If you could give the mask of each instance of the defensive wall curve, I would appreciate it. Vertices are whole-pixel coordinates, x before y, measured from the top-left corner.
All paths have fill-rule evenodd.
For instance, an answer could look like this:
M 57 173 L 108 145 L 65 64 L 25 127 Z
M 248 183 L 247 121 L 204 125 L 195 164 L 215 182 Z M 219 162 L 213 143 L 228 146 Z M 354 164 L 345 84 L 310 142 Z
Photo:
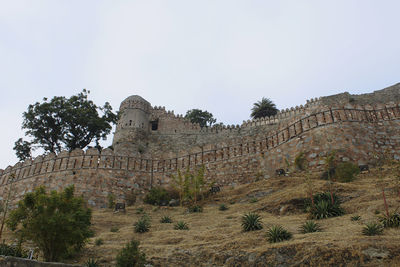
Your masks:
M 323 164 L 322 158 L 329 150 L 337 150 L 342 160 L 350 160 L 360 163 L 368 163 L 373 153 L 388 151 L 395 159 L 400 159 L 400 103 L 390 103 L 386 105 L 364 106 L 347 104 L 343 107 L 334 107 L 314 112 L 286 125 L 281 125 L 278 130 L 253 137 L 247 137 L 235 143 L 210 144 L 201 150 L 190 153 L 181 153 L 175 157 L 157 157 L 145 158 L 126 155 L 117 155 L 110 149 L 105 149 L 100 153 L 97 149 L 67 151 L 57 154 L 50 154 L 10 166 L 0 172 L 0 195 L 4 196 L 10 185 L 11 174 L 15 175 L 14 187 L 16 200 L 40 184 L 52 189 L 59 190 L 67 185 L 74 184 L 78 193 L 82 193 L 91 205 L 100 207 L 105 206 L 107 194 L 113 193 L 120 199 L 124 199 L 124 194 L 132 189 L 142 192 L 154 185 L 170 185 L 172 175 L 179 169 L 192 168 L 204 164 L 207 169 L 206 176 L 221 185 L 252 182 L 260 172 L 267 179 L 277 169 L 285 166 L 285 159 L 293 160 L 296 154 L 302 151 L 306 153 L 310 167 L 317 169 Z

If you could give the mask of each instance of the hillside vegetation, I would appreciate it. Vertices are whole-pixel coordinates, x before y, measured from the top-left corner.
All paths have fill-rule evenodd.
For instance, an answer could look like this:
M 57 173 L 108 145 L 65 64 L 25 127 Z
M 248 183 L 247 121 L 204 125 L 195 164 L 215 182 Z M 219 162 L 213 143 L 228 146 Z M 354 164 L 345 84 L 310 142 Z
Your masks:
M 145 252 L 147 261 L 154 266 L 333 266 L 383 266 L 400 266 L 400 228 L 385 228 L 382 235 L 370 236 L 361 234 L 365 224 L 378 221 L 378 217 L 385 214 L 385 208 L 382 196 L 382 185 L 384 186 L 390 212 L 396 210 L 400 203 L 396 183 L 397 171 L 394 166 L 373 169 L 368 173 L 359 174 L 354 181 L 347 183 L 335 183 L 333 189 L 346 213 L 342 216 L 314 221 L 319 224 L 321 232 L 303 234 L 300 228 L 309 218 L 309 213 L 305 213 L 304 200 L 308 196 L 304 173 L 298 173 L 288 176 L 275 177 L 249 184 L 232 187 L 226 187 L 203 202 L 203 212 L 189 213 L 185 207 L 160 207 L 143 204 L 128 207 L 126 213 L 115 213 L 109 209 L 97 210 L 93 212 L 93 228 L 96 234 L 90 240 L 78 261 L 83 264 L 90 258 L 96 258 L 101 266 L 114 266 L 117 253 L 132 239 L 140 241 L 141 251 Z M 291 239 L 276 243 L 268 243 L 267 232 L 272 225 L 280 225 L 293 234 Z M 242 226 L 242 217 L 250 212 L 261 215 L 262 230 L 244 232 Z M 320 173 L 313 173 L 312 178 L 312 187 L 314 192 L 328 192 L 327 181 L 320 179 Z M 134 224 L 146 213 L 150 219 L 150 228 L 148 232 L 136 233 Z M 179 221 L 187 222 L 188 230 L 174 230 L 174 224 Z M 173 223 L 160 223 L 163 216 L 169 216 Z M 220 204 L 224 204 L 228 209 L 220 211 Z

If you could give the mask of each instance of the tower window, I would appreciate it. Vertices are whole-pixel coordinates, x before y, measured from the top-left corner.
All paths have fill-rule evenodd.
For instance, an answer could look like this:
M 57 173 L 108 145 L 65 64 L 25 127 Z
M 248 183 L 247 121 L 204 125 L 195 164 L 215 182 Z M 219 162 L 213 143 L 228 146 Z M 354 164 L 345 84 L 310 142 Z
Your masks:
M 158 120 L 153 121 L 149 122 L 151 123 L 151 130 L 154 131 L 158 130 Z

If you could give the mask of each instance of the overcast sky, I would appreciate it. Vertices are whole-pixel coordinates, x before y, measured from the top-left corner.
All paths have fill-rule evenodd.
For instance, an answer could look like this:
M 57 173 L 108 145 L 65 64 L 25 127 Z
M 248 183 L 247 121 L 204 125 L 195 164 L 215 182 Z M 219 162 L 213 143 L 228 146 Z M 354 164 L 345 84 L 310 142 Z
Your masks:
M 183 114 L 189 109 L 198 108 L 211 112 L 218 121 L 227 124 L 239 124 L 248 119 L 252 105 L 265 96 L 274 101 L 280 110 L 305 103 L 306 99 L 344 92 L 365 93 L 384 88 L 400 81 L 400 1 L 352 0 L 313 1 L 301 0 L 285 1 L 185 0 L 99 1 L 81 1 L 0 0 L 0 169 L 15 164 L 17 160 L 12 149 L 15 141 L 24 134 L 21 129 L 22 115 L 29 105 L 46 97 L 74 95 L 86 88 L 91 91 L 91 98 L 99 105 L 108 100 L 116 111 L 121 101 L 130 95 L 139 94 L 153 104 Z

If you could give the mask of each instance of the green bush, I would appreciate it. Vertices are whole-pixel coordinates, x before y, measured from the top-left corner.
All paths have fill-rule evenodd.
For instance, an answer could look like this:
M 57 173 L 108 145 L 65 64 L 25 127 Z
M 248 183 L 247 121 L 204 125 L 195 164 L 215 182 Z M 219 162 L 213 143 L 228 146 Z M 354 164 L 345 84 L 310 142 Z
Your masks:
M 302 226 L 301 224 L 300 231 L 301 233 L 306 234 L 306 233 L 319 232 L 321 231 L 321 228 L 319 224 L 313 221 L 306 221 Z
M 112 228 L 111 226 L 110 232 L 118 232 L 119 230 L 119 228 L 115 226 L 113 226 Z
M 282 241 L 291 239 L 292 238 L 292 234 L 281 226 L 279 225 L 275 225 L 271 227 L 270 227 L 267 232 L 267 238 L 270 243 L 282 242 Z
M 380 235 L 383 233 L 383 227 L 381 224 L 374 222 L 369 222 L 371 223 L 367 223 L 362 230 L 362 234 L 365 235 L 369 236 Z
M 26 240 L 31 242 L 43 255 L 44 261 L 57 261 L 79 252 L 83 247 L 88 238 L 93 237 L 93 232 L 91 229 L 91 210 L 86 207 L 83 197 L 74 197 L 74 186 L 68 186 L 61 192 L 52 191 L 51 193 L 47 193 L 44 187 L 36 188 L 34 192 L 26 193 L 21 201 L 18 202 L 17 208 L 10 212 L 7 222 L 8 228 L 18 236 L 22 236 Z
M 322 219 L 331 217 L 340 216 L 344 214 L 344 210 L 340 207 L 340 201 L 337 195 L 333 193 L 334 204 L 332 205 L 330 192 L 324 192 L 322 193 L 317 193 L 313 195 L 315 206 L 313 207 L 310 199 L 308 198 L 305 199 L 304 202 L 305 211 L 310 213 L 311 218 L 316 219 Z
M 6 256 L 21 257 L 27 257 L 27 253 L 20 247 L 16 246 L 18 247 L 11 246 L 4 243 L 1 243 L 0 246 L 0 255 Z
M 84 266 L 87 267 L 100 267 L 99 263 L 94 259 L 93 258 L 89 258 L 91 259 L 88 259 Z
M 131 191 L 125 192 L 125 201 L 127 206 L 133 206 L 136 202 L 137 195 L 133 190 L 129 190 Z
M 317 202 L 324 201 L 331 202 L 331 196 L 329 192 L 321 192 L 313 195 L 314 203 L 319 203 Z M 307 199 L 304 199 L 304 206 L 306 210 L 306 212 L 309 211 L 312 205 L 311 201 L 309 198 L 305 198 Z M 340 203 L 340 201 L 338 197 L 335 193 L 333 193 L 333 197 L 334 203 Z
M 243 231 L 251 231 L 260 230 L 263 228 L 260 215 L 255 213 L 247 213 L 249 214 L 245 214 L 242 218 L 242 224 Z
M 305 170 L 306 166 L 306 160 L 304 152 L 301 152 L 297 155 L 296 156 L 294 162 L 296 168 L 301 171 Z
M 203 207 L 199 205 L 193 205 L 188 207 L 188 211 L 191 213 L 203 212 Z
M 145 254 L 142 252 L 140 252 L 139 244 L 140 244 L 137 240 L 132 240 L 119 252 L 116 258 L 116 267 L 143 267 L 145 264 Z
M 174 226 L 174 229 L 177 230 L 189 230 L 188 224 L 186 222 L 182 221 L 178 221 Z
M 99 238 L 95 240 L 95 245 L 97 246 L 101 246 L 103 243 L 104 245 L 104 243 L 103 239 Z
M 335 170 L 335 175 L 339 182 L 350 182 L 354 180 L 355 176 L 355 175 L 359 174 L 359 167 L 353 163 L 349 162 L 342 162 L 338 164 Z
M 115 207 L 115 196 L 111 193 L 110 192 L 107 196 L 107 207 L 110 209 L 114 209 Z
M 168 204 L 171 199 L 171 198 L 167 190 L 161 187 L 153 187 L 145 197 L 143 201 L 148 204 L 155 205 L 168 205 Z
M 315 203 L 315 207 L 311 209 L 311 218 L 316 219 L 323 219 L 327 218 L 340 216 L 344 214 L 344 212 L 339 203 L 337 201 L 336 203 L 332 205 L 330 201 L 322 200 L 320 201 Z
M 351 221 L 359 221 L 361 218 L 361 216 L 357 215 L 355 215 L 351 217 Z
M 136 210 L 136 214 L 144 214 L 145 212 L 143 207 L 138 208 Z
M 172 220 L 170 216 L 163 216 L 160 221 L 162 223 L 172 223 Z
M 219 206 L 219 210 L 222 211 L 224 211 L 228 209 L 227 205 L 225 204 L 220 204 Z
M 379 220 L 385 228 L 394 227 L 392 228 L 399 227 L 400 225 L 400 214 L 396 212 L 392 212 L 394 213 L 390 213 L 389 216 L 385 215 L 384 216 L 380 216 Z
M 254 203 L 258 202 L 258 199 L 255 197 L 251 198 L 249 201 L 250 203 Z
M 136 233 L 141 233 L 148 232 L 150 228 L 150 219 L 147 215 L 143 215 L 134 225 L 134 229 Z

